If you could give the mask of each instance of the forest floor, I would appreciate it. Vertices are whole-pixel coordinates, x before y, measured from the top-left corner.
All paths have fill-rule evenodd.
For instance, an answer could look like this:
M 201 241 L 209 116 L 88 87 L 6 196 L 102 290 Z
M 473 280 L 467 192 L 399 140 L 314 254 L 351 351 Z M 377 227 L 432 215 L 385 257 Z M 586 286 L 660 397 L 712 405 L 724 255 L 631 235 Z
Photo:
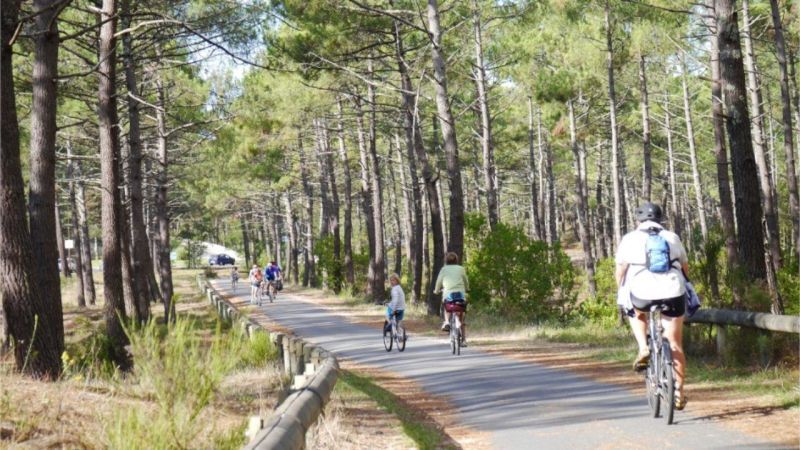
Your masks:
M 195 400 L 169 402 L 135 370 L 132 374 L 111 373 L 103 375 L 98 371 L 70 369 L 57 382 L 41 382 L 13 372 L 13 360 L 7 356 L 0 359 L 0 448 L 61 448 L 78 449 L 171 447 L 194 448 L 238 448 L 245 442 L 243 433 L 249 417 L 262 411 L 265 415 L 273 409 L 286 381 L 273 361 L 245 367 L 240 365 L 222 374 L 207 405 L 201 403 L 196 417 L 190 417 L 196 405 L 187 410 L 181 408 Z M 176 270 L 174 274 L 175 292 L 179 299 L 177 306 L 179 316 L 191 319 L 188 340 L 201 342 L 200 348 L 208 348 L 212 339 L 225 339 L 232 333 L 223 326 L 196 287 L 194 279 L 197 271 Z M 102 303 L 79 309 L 75 303 L 75 284 L 73 279 L 62 279 L 67 352 L 73 361 L 81 358 L 80 352 L 102 344 L 97 339 L 103 320 Z M 96 272 L 95 277 L 98 299 L 102 299 L 102 273 Z M 168 441 L 157 444 L 147 439 L 148 435 L 163 434 Z M 154 316 L 162 315 L 163 307 L 157 304 L 151 309 Z M 157 373 L 149 382 L 171 381 L 160 379 Z M 166 423 L 157 422 L 165 417 L 174 417 Z M 181 435 L 170 441 L 170 433 Z M 152 427 L 164 427 L 161 434 Z M 241 340 L 239 335 L 230 338 Z
M 690 400 L 687 411 L 699 420 L 713 420 L 756 437 L 795 448 L 800 446 L 800 371 L 796 360 L 792 358 L 766 369 L 755 366 L 746 367 L 720 364 L 715 358 L 694 358 L 690 355 L 686 391 Z M 635 353 L 635 343 L 626 328 L 607 328 L 588 325 L 571 327 L 511 325 L 506 321 L 474 314 L 468 320 L 468 336 L 471 345 L 484 351 L 500 354 L 511 358 L 569 370 L 596 380 L 623 386 L 645 400 L 642 377 L 631 372 L 630 361 Z M 363 303 L 357 299 L 335 295 L 321 290 L 289 287 L 288 291 L 323 306 L 335 309 L 337 313 L 346 316 L 350 321 L 381 329 L 385 307 Z M 438 335 L 439 320 L 426 314 L 423 306 L 408 304 L 404 322 L 410 335 Z

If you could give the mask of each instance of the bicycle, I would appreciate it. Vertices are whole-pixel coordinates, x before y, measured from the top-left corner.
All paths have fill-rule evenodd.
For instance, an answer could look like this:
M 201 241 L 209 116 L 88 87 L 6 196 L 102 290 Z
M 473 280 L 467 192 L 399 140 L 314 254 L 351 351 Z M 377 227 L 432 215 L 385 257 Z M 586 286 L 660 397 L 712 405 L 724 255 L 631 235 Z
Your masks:
M 396 342 L 398 351 L 402 352 L 405 350 L 407 338 L 405 327 L 402 325 L 402 321 L 398 324 L 397 317 L 397 313 L 395 310 L 391 315 L 388 323 L 388 327 L 384 327 L 383 334 L 383 340 L 386 351 L 391 352 L 394 343 Z
M 449 324 L 450 328 L 449 337 L 451 349 L 451 353 L 455 355 L 460 355 L 462 343 L 463 343 L 463 336 L 461 328 L 461 323 L 456 312 L 450 312 Z
M 661 412 L 661 402 L 665 402 L 663 414 L 668 424 L 673 424 L 675 404 L 675 383 L 673 367 L 672 352 L 669 340 L 663 336 L 663 327 L 659 318 L 666 305 L 651 305 L 648 321 L 648 346 L 650 350 L 650 361 L 645 371 L 646 394 L 653 418 L 658 418 Z
M 273 303 L 274 298 L 270 292 L 270 288 L 271 282 L 267 281 L 263 281 L 259 289 L 258 302 L 258 306 L 261 306 L 265 299 L 269 301 L 269 303 Z

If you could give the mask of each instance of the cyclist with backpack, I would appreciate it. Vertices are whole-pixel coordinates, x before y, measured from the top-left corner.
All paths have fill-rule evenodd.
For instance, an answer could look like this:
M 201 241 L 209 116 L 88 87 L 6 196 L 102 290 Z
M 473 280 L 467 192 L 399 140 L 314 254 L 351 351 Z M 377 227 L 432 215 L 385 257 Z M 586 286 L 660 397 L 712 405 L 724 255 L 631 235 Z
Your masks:
M 281 269 L 279 265 L 275 261 L 271 261 L 264 270 L 264 274 L 267 281 L 267 289 L 271 289 L 271 294 L 274 299 L 277 295 L 278 288 L 277 284 L 282 278 Z
M 662 224 L 662 211 L 658 205 L 647 202 L 636 208 L 637 228 L 624 236 L 619 244 L 616 255 L 616 281 L 625 298 L 621 300 L 630 319 L 631 328 L 640 350 L 633 364 L 635 370 L 644 370 L 648 365 L 650 354 L 647 343 L 647 312 L 651 306 L 661 304 L 667 307 L 661 314 L 665 337 L 669 340 L 672 352 L 675 376 L 675 406 L 679 411 L 684 408 L 687 400 L 683 389 L 685 377 L 685 356 L 682 344 L 682 330 L 686 308 L 685 292 L 685 275 L 688 271 L 688 260 L 686 251 L 678 235 L 665 229 Z

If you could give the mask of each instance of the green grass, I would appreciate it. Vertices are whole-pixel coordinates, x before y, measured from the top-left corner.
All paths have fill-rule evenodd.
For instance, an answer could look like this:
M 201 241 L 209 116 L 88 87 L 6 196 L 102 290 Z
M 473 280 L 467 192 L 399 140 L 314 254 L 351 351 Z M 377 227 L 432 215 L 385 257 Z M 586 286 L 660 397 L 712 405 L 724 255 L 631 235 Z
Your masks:
M 342 370 L 337 388 L 342 383 L 352 389 L 360 391 L 372 399 L 388 412 L 395 415 L 401 421 L 403 430 L 421 450 L 449 448 L 456 448 L 449 444 L 446 434 L 428 417 L 422 415 L 417 411 L 408 406 L 392 393 L 377 385 L 370 377 L 359 375 L 349 371 Z

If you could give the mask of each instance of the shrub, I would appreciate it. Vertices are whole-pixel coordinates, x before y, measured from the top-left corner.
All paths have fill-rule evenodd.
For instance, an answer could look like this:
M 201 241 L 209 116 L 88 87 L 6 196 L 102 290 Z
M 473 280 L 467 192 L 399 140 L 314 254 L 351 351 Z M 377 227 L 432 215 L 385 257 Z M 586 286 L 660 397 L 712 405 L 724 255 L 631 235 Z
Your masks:
M 334 241 L 333 236 L 329 235 L 318 240 L 315 246 L 315 254 L 319 257 L 317 267 L 319 276 L 325 275 L 327 286 L 336 293 L 340 292 L 344 283 L 343 268 L 341 259 L 337 259 L 334 254 Z M 343 248 L 340 248 L 340 252 L 343 252 Z M 340 253 L 340 258 L 342 257 L 342 253 Z
M 499 224 L 490 232 L 483 217 L 471 215 L 467 217 L 468 248 L 466 269 L 470 280 L 470 304 L 479 309 L 498 313 L 506 317 L 527 321 L 561 317 L 574 305 L 574 269 L 567 255 L 556 245 L 552 247 L 543 242 L 531 240 L 522 229 L 504 224 Z
M 589 298 L 581 303 L 577 312 L 580 317 L 588 319 L 595 323 L 605 326 L 613 326 L 618 321 L 618 310 L 616 302 L 617 294 L 617 286 L 615 278 L 615 262 L 613 258 L 605 258 L 597 262 L 596 266 L 595 279 L 597 287 L 597 295 L 593 298 Z
M 110 379 L 117 373 L 115 364 L 112 359 L 113 351 L 113 344 L 106 334 L 105 329 L 98 325 L 93 324 L 89 318 L 85 317 L 76 317 L 75 334 L 82 337 L 74 342 L 68 342 L 61 357 L 64 368 L 62 377 L 66 378 L 87 379 Z

